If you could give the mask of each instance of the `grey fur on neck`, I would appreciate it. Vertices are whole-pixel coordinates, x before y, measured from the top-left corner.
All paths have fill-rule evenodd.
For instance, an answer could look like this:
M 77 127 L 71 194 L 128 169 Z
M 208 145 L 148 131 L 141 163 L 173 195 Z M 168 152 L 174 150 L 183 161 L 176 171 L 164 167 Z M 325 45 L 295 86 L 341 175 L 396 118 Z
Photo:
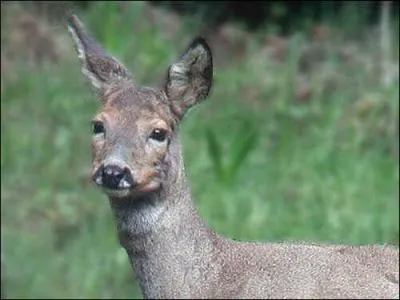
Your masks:
M 110 203 L 116 219 L 119 233 L 124 233 L 134 238 L 150 234 L 163 225 L 166 226 L 172 225 L 176 226 L 178 224 L 168 224 L 172 221 L 168 219 L 173 213 L 179 220 L 182 216 L 176 213 L 182 209 L 195 211 L 191 200 L 190 193 L 185 174 L 183 160 L 181 150 L 181 146 L 177 137 L 171 140 L 170 150 L 166 158 L 166 164 L 164 170 L 164 179 L 160 190 L 149 194 L 123 199 L 118 199 L 110 198 Z
M 170 146 L 170 163 L 177 164 L 169 167 L 169 173 L 160 191 L 140 197 L 127 199 L 110 199 L 110 203 L 116 219 L 118 232 L 121 245 L 126 249 L 136 276 L 143 292 L 144 298 L 179 297 L 185 294 L 189 297 L 195 294 L 200 282 L 205 282 L 217 270 L 209 267 L 212 263 L 216 235 L 210 230 L 200 217 L 190 197 L 190 191 L 186 181 L 180 145 L 177 139 L 173 139 Z M 180 287 L 180 290 L 172 289 L 172 287 Z

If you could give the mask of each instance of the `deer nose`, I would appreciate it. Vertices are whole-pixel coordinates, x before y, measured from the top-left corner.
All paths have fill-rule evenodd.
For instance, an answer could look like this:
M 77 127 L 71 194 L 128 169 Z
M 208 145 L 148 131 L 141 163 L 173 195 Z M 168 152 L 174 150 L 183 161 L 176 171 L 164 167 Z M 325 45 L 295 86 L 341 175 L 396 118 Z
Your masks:
M 97 184 L 110 189 L 126 189 L 132 187 L 134 182 L 131 173 L 127 167 L 121 167 L 117 165 L 113 164 L 109 164 L 107 165 L 102 165 L 96 173 L 94 177 L 94 180 Z

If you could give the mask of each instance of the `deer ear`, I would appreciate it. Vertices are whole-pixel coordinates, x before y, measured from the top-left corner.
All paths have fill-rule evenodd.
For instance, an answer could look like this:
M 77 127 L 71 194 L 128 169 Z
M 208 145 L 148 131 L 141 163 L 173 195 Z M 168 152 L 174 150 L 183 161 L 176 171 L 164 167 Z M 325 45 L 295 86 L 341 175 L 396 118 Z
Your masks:
M 181 119 L 189 109 L 206 98 L 212 86 L 213 72 L 212 54 L 209 47 L 203 38 L 199 37 L 194 39 L 182 56 L 173 64 L 169 67 L 165 89 L 165 91 L 170 101 L 174 111 Z
M 74 42 L 82 67 L 82 72 L 89 81 L 94 89 L 98 92 L 115 82 L 125 79 L 130 80 L 132 77 L 129 71 L 113 57 L 106 52 L 86 31 L 83 25 L 76 15 L 68 15 L 68 30 Z

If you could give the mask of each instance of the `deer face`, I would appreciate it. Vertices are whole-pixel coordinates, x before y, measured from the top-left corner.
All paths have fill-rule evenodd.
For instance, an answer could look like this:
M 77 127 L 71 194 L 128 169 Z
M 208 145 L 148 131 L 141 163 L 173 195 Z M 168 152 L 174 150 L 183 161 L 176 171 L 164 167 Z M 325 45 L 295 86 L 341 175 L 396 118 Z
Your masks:
M 102 103 L 101 111 L 92 119 L 92 177 L 97 186 L 101 187 L 108 195 L 114 198 L 124 198 L 153 192 L 159 190 L 168 178 L 168 170 L 171 163 L 170 144 L 174 142 L 176 127 L 189 109 L 207 96 L 211 87 L 212 75 L 212 59 L 210 50 L 202 38 L 194 39 L 180 59 L 169 67 L 165 85 L 162 89 L 142 87 L 135 84 L 129 71 L 113 57 L 105 52 L 85 31 L 83 26 L 76 16 L 70 16 L 69 21 L 69 31 L 74 41 L 82 66 L 82 72 L 96 91 Z
M 168 165 L 168 149 L 173 133 L 173 126 L 174 118 L 166 104 L 166 95 L 159 91 L 151 89 L 139 89 L 129 85 L 125 87 L 119 87 L 115 95 L 108 95 L 109 99 L 104 106 L 100 113 L 95 116 L 92 122 L 92 149 L 93 167 L 92 172 L 93 180 L 109 194 L 118 197 L 122 197 L 132 194 L 140 194 L 154 191 L 160 188 L 162 183 L 165 178 Z

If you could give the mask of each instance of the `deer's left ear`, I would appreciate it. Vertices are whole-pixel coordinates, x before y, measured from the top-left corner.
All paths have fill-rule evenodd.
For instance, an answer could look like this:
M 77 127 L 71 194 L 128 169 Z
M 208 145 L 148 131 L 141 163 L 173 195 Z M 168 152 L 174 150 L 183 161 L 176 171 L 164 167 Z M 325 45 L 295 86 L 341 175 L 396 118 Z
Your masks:
M 182 56 L 175 63 L 171 65 L 168 71 L 165 91 L 170 101 L 174 111 L 181 119 L 191 107 L 205 99 L 209 93 L 212 85 L 213 73 L 213 68 L 212 55 L 209 47 L 203 38 L 199 37 L 194 39 Z

